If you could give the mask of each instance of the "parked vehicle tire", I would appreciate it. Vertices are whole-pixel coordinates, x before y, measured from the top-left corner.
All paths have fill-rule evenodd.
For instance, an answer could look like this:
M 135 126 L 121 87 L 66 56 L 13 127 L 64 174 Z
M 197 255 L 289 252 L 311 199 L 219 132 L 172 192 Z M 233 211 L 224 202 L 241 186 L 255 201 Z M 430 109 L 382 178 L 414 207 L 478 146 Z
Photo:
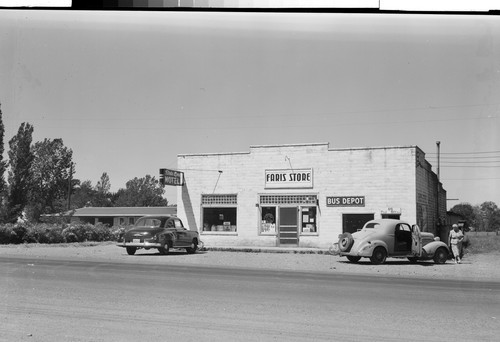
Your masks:
M 441 247 L 436 250 L 436 251 L 433 258 L 434 262 L 438 264 L 444 264 L 448 258 L 448 251 L 443 247 Z
M 193 254 L 197 251 L 198 245 L 198 244 L 197 240 L 193 240 L 192 245 L 191 243 L 191 247 L 186 248 L 186 252 L 189 254 Z
M 419 258 L 413 257 L 408 257 L 409 262 L 413 264 L 417 263 L 418 259 Z
M 347 255 L 349 256 L 346 256 L 349 261 L 353 263 L 357 263 L 361 258 L 360 256 L 353 256 Z
M 167 255 L 169 252 L 169 247 L 170 249 L 168 242 L 166 242 L 164 246 L 165 247 L 162 247 L 158 248 L 158 252 L 159 251 L 161 255 Z
M 339 243 L 338 243 L 340 251 L 344 252 L 348 252 L 351 248 L 354 242 L 354 240 L 351 234 L 349 233 L 344 233 L 339 236 Z
M 137 249 L 136 247 L 126 247 L 127 254 L 130 255 L 134 255 Z
M 380 246 L 375 248 L 370 259 L 373 264 L 383 264 L 385 261 L 387 257 L 387 252 L 385 248 Z

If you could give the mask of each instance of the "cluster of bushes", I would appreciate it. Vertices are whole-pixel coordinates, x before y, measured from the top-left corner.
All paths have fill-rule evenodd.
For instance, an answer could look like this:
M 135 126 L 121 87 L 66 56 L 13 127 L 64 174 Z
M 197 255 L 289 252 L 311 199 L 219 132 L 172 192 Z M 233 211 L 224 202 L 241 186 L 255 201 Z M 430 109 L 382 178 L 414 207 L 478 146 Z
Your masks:
M 490 232 L 490 235 L 470 233 L 466 233 L 470 240 L 472 245 L 467 248 L 468 252 L 473 254 L 482 253 L 492 253 L 490 252 L 499 253 L 500 251 L 500 236 Z
M 119 228 L 115 229 L 111 228 L 107 225 L 100 223 L 94 225 L 87 223 L 57 224 L 53 224 L 41 223 L 37 224 L 23 223 L 9 224 L 0 225 L 0 244 L 44 243 L 48 244 L 61 243 L 68 243 L 94 241 L 96 242 L 109 241 L 116 241 L 121 238 L 125 228 Z

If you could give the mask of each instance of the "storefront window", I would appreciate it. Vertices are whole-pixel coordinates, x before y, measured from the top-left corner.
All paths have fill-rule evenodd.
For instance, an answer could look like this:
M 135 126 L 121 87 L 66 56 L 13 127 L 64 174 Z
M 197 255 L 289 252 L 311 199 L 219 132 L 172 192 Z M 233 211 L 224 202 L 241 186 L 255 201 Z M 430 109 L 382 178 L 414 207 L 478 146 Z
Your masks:
M 261 226 L 260 224 L 261 233 L 266 234 L 275 234 L 276 232 L 276 207 L 261 207 Z
M 203 208 L 203 231 L 231 232 L 236 232 L 237 212 L 236 208 L 226 208 L 222 207 L 218 208 L 211 207 L 209 208 Z
M 302 233 L 316 233 L 317 231 L 317 220 L 316 222 L 317 207 L 302 207 L 301 210 L 301 229 Z
M 237 195 L 233 194 L 214 194 L 210 195 L 202 195 L 202 219 L 203 225 L 202 232 L 222 232 L 224 233 L 237 232 Z

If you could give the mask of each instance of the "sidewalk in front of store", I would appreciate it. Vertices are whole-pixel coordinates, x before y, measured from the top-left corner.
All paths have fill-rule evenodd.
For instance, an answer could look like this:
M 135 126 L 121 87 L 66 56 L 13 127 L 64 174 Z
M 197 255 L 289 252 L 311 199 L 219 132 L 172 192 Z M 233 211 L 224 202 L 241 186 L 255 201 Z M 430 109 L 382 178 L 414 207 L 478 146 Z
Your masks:
M 328 249 L 315 248 L 299 247 L 296 246 L 292 247 L 267 247 L 245 246 L 216 246 L 218 247 L 204 245 L 203 250 L 212 251 L 235 252 L 265 253 L 281 253 L 304 254 L 330 254 Z

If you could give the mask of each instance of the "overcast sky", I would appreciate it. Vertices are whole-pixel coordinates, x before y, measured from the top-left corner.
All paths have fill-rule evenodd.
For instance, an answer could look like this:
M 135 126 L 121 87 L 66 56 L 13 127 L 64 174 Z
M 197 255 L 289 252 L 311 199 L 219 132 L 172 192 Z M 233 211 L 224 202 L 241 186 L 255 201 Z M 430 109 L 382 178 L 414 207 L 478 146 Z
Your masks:
M 328 142 L 331 148 L 417 145 L 425 152 L 428 160 L 436 167 L 436 140 L 441 142 L 441 179 L 450 199 L 448 207 L 460 202 L 475 204 L 493 200 L 500 206 L 500 123 L 500 19 L 492 16 L 294 13 L 109 12 L 22 11 L 2 10 L 0 14 L 0 100 L 6 132 L 4 140 L 5 147 L 23 121 L 34 125 L 34 140 L 62 138 L 65 145 L 73 150 L 77 179 L 97 182 L 104 171 L 109 174 L 113 192 L 124 187 L 127 180 L 149 174 L 158 177 L 158 168 L 176 168 L 176 154 L 206 152 L 245 152 L 253 145 Z M 176 202 L 175 187 L 168 187 L 166 197 L 172 203 Z

